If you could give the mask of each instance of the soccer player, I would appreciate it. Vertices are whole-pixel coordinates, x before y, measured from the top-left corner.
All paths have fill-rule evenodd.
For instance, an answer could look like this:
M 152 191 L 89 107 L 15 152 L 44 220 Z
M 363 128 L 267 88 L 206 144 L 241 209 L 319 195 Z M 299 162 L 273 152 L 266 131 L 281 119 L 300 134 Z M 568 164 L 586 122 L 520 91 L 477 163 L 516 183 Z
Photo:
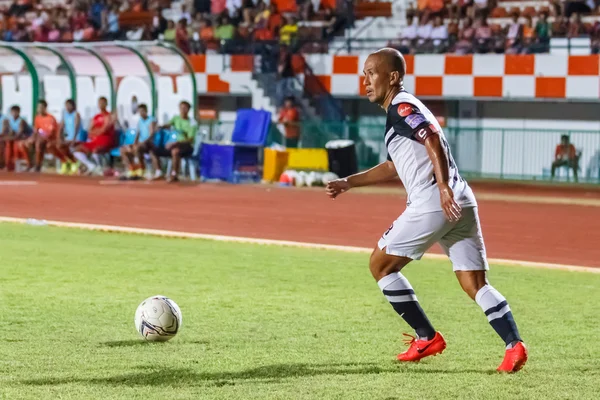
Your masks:
M 439 243 L 451 260 L 455 274 L 462 288 L 483 310 L 490 324 L 505 343 L 506 348 L 504 360 L 497 370 L 503 372 L 517 372 L 527 362 L 527 350 L 523 343 L 507 301 L 487 280 L 486 273 L 488 266 L 475 197 L 467 182 L 460 176 L 439 123 L 427 107 L 402 87 L 406 65 L 401 53 L 394 49 L 384 48 L 370 55 L 364 65 L 364 83 L 369 101 L 379 105 L 387 112 L 386 132 L 384 138 L 388 153 L 388 160 L 367 171 L 329 182 L 325 191 L 333 199 L 352 188 L 380 183 L 399 176 L 407 190 L 407 208 L 383 235 L 371 255 L 369 267 L 380 288 L 397 313 L 415 330 L 417 336 L 412 338 L 409 349 L 396 357 L 401 361 L 416 361 L 442 352 L 447 347 L 443 336 L 435 330 L 419 303 L 412 286 L 400 270 L 413 260 L 418 260 L 435 242 Z
M 32 160 L 26 146 L 26 142 L 31 133 L 31 129 L 25 121 L 20 115 L 20 107 L 17 105 L 13 105 L 10 110 L 10 114 L 1 118 L 0 123 L 0 169 L 5 168 L 9 171 L 14 170 L 15 164 L 15 158 L 24 158 L 27 163 L 27 170 L 32 169 Z
M 141 178 L 145 169 L 145 163 L 144 156 L 150 152 L 153 148 L 155 135 L 157 131 L 156 119 L 148 114 L 147 104 L 140 104 L 138 107 L 139 118 L 135 140 L 133 145 L 126 145 L 121 147 L 120 151 L 124 166 L 127 170 L 127 179 L 137 179 Z M 153 167 L 157 170 L 161 168 L 154 156 L 151 160 L 156 163 Z M 133 161 L 134 155 L 139 160 L 139 166 L 133 167 Z
M 115 120 L 112 114 L 107 110 L 108 102 L 105 97 L 100 97 L 98 101 L 99 113 L 94 116 L 91 122 L 88 133 L 89 137 L 87 142 L 77 145 L 73 156 L 86 167 L 88 174 L 102 175 L 103 172 L 101 166 L 100 155 L 108 152 L 114 148 L 117 143 L 115 125 Z M 94 157 L 94 163 L 88 159 L 90 155 Z
M 79 169 L 79 165 L 73 155 L 72 150 L 76 147 L 79 142 L 79 135 L 82 131 L 81 118 L 77 110 L 74 100 L 68 99 L 65 103 L 65 109 L 63 110 L 62 119 L 59 128 L 59 133 L 57 143 L 58 150 L 64 155 L 65 159 L 61 166 L 60 174 L 73 174 L 77 173 Z
M 177 139 L 166 144 L 164 148 L 153 147 L 153 151 L 151 153 L 155 167 L 155 179 L 161 179 L 162 173 L 158 157 L 166 157 L 170 156 L 172 160 L 172 169 L 171 176 L 167 178 L 169 182 L 177 182 L 178 178 L 181 158 L 185 158 L 191 156 L 194 151 L 194 147 L 196 128 L 193 119 L 190 119 L 189 114 L 191 106 L 187 101 L 182 101 L 179 106 L 179 115 L 174 117 L 166 124 L 161 127 L 163 129 L 171 129 L 175 131 L 177 135 Z
M 32 137 L 28 140 L 27 144 L 30 148 L 35 146 L 35 171 L 40 173 L 42 166 L 45 151 L 48 150 L 61 160 L 62 162 L 66 161 L 61 152 L 56 147 L 58 135 L 58 124 L 55 118 L 47 112 L 47 102 L 44 100 L 39 100 L 37 108 L 37 114 L 34 120 L 34 128 Z

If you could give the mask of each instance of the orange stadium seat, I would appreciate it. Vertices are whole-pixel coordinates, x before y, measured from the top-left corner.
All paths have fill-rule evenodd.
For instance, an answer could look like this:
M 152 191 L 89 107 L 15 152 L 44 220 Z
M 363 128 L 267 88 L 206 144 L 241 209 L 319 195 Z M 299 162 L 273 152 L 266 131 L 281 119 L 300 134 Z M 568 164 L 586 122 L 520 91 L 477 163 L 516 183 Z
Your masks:
M 391 2 L 375 2 L 359 1 L 355 6 L 355 11 L 357 19 L 368 17 L 392 17 L 392 13 Z
M 537 12 L 534 7 L 529 6 L 524 9 L 522 13 L 523 16 L 535 17 L 537 14 Z
M 492 10 L 491 15 L 492 18 L 503 18 L 507 16 L 507 13 L 505 8 L 501 7 L 497 7 Z
M 155 13 L 150 11 L 140 12 L 127 11 L 119 14 L 119 26 L 122 28 L 135 28 L 143 26 L 152 26 L 153 20 Z

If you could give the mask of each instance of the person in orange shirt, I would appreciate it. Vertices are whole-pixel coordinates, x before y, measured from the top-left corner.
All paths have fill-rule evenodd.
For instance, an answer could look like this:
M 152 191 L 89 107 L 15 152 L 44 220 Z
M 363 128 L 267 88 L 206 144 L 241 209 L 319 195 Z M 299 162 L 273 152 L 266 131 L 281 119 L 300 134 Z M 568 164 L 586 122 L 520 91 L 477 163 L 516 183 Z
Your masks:
M 578 162 L 578 158 L 575 146 L 571 143 L 568 135 L 562 135 L 560 144 L 556 146 L 555 155 L 555 159 L 552 165 L 551 170 L 551 174 L 552 180 L 555 176 L 555 171 L 557 167 L 567 166 L 573 170 L 575 182 L 579 181 L 578 180 L 578 171 L 579 167 Z
M 299 113 L 295 103 L 294 98 L 290 96 L 286 98 L 282 109 L 280 110 L 278 122 L 284 124 L 285 132 L 285 146 L 289 148 L 294 148 L 298 147 L 299 138 L 300 136 Z
M 44 155 L 47 149 L 60 159 L 64 160 L 64 158 L 58 150 L 56 144 L 58 136 L 58 124 L 55 118 L 47 112 L 47 102 L 44 100 L 39 100 L 37 107 L 37 114 L 34 120 L 34 125 L 33 134 L 26 143 L 28 150 L 35 147 L 35 160 L 34 169 L 37 173 L 41 171 Z

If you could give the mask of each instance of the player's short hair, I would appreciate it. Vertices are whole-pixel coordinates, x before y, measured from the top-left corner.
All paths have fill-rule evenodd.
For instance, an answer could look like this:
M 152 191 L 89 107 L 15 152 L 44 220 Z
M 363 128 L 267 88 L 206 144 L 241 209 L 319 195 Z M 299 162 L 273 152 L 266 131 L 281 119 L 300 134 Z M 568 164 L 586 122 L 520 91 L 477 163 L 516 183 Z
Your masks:
M 570 139 L 569 136 L 569 135 L 564 134 L 562 135 L 561 136 L 561 141 L 566 140 L 568 141 Z
M 186 105 L 190 110 L 191 108 L 191 104 L 188 102 L 184 100 L 185 101 L 181 101 L 180 104 L 181 105 Z
M 40 99 L 38 102 L 38 104 L 43 105 L 45 107 L 49 106 L 48 105 L 47 103 L 44 99 Z
M 16 105 L 14 105 L 9 109 L 12 111 L 16 111 L 20 112 L 20 106 Z
M 145 110 L 146 111 L 148 111 L 148 108 L 146 104 L 144 103 L 142 103 L 138 105 L 138 108 L 141 108 Z
M 76 108 L 76 104 L 74 100 L 73 99 L 69 99 L 64 102 L 69 104 L 74 108 Z
M 289 96 L 285 98 L 285 101 L 290 101 L 291 103 L 295 103 L 295 98 L 293 96 Z
M 100 97 L 99 97 L 98 101 L 103 100 L 108 103 L 108 101 L 106 97 L 102 96 Z

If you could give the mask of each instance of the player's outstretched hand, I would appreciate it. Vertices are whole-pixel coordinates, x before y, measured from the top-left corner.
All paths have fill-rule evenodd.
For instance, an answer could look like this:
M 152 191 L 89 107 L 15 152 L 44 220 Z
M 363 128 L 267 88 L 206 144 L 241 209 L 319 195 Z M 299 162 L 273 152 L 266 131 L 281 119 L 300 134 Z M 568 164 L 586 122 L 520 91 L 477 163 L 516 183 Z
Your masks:
M 346 179 L 339 179 L 328 182 L 326 189 L 326 193 L 331 199 L 335 199 L 339 195 L 349 190 L 350 189 L 350 185 Z
M 461 208 L 454 199 L 453 190 L 447 185 L 440 188 L 441 204 L 444 213 L 447 219 L 451 222 L 458 221 L 461 217 Z

